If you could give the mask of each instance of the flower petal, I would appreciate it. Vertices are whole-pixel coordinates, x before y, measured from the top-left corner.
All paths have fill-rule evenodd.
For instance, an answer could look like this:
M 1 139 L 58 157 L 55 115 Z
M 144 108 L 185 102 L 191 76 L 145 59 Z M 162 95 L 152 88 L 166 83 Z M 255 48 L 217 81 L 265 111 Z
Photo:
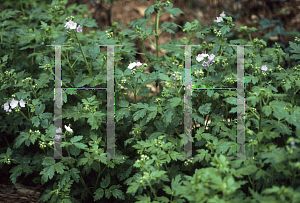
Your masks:
M 17 100 L 13 100 L 15 99 L 13 98 L 10 103 L 11 108 L 13 109 L 17 107 L 18 103 L 18 101 Z
M 25 107 L 25 101 L 24 103 L 23 99 L 20 100 L 20 105 L 21 107 Z

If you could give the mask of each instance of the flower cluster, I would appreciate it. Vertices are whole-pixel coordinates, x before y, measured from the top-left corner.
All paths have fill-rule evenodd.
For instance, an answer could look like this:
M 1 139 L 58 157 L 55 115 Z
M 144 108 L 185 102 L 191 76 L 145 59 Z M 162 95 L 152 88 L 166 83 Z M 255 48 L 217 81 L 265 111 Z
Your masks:
M 77 28 L 77 32 L 80 32 L 81 34 L 82 30 L 82 27 L 80 25 L 77 27 L 77 23 L 73 22 L 74 21 L 69 20 L 64 27 L 66 27 L 68 29 L 76 29 L 76 26 Z
M 181 72 L 175 72 L 175 74 L 172 74 L 173 77 L 175 78 L 173 80 L 175 81 L 175 80 L 181 80 L 182 79 Z M 178 75 L 178 74 L 180 74 Z M 179 75 L 180 75 L 180 76 Z
M 196 59 L 199 63 L 201 61 L 206 57 L 208 57 L 209 61 L 210 62 L 205 62 L 205 60 L 202 64 L 202 66 L 206 66 L 211 65 L 216 62 L 214 60 L 213 62 L 214 56 L 215 58 L 214 54 L 209 55 L 207 54 L 199 54 Z
M 64 126 L 67 131 L 72 132 L 74 131 L 70 128 L 71 127 L 64 125 L 66 126 Z M 58 142 L 60 140 L 61 136 L 59 135 L 55 135 L 55 138 Z M 60 127 L 56 130 L 56 133 L 62 133 L 62 131 Z M 53 142 L 52 145 L 54 144 Z
M 132 62 L 134 63 L 130 63 L 128 67 L 130 70 L 136 71 L 136 69 L 132 69 L 137 66 L 137 67 L 143 65 L 142 63 L 138 62 Z
M 217 22 L 217 23 L 223 21 L 222 17 L 223 17 L 227 16 L 223 13 L 219 15 L 221 16 L 216 18 L 218 19 L 216 20 L 214 21 Z
M 17 107 L 18 106 L 18 102 L 19 102 L 21 107 L 25 107 L 25 103 L 22 98 L 20 101 L 14 100 L 14 98 L 13 98 L 10 103 L 11 108 L 10 110 L 9 105 L 10 104 L 6 103 L 4 105 L 4 109 L 6 112 L 10 112 L 12 111 L 11 109 L 13 109 Z

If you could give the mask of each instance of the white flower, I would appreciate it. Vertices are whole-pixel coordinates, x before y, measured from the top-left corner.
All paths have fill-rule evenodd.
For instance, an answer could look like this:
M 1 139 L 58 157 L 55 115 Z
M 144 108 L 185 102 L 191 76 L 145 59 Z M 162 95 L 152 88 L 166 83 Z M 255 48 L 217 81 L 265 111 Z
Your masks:
M 62 131 L 60 127 L 56 130 L 56 133 L 61 133 Z
M 9 105 L 10 104 L 6 103 L 4 105 L 4 110 L 7 112 L 11 112 L 13 110 L 9 109 Z
M 74 23 L 74 22 L 70 20 L 69 23 L 68 21 L 64 27 L 67 27 L 67 29 L 76 29 L 77 23 Z
M 23 99 L 21 99 L 20 102 L 19 102 L 21 107 L 25 107 L 25 101 L 24 103 Z
M 143 64 L 139 62 L 138 63 L 137 61 L 136 66 L 141 66 Z
M 210 54 L 212 55 L 208 56 L 208 58 L 210 61 L 214 59 L 214 54 Z
M 220 13 L 220 17 L 225 17 L 226 16 L 223 12 L 221 15 Z
M 129 69 L 133 69 L 135 67 L 137 63 L 135 62 L 131 63 L 130 63 L 128 67 Z
M 55 138 L 58 142 L 60 140 L 61 136 L 59 135 L 55 135 Z
M 216 19 L 215 22 L 219 22 L 223 21 L 222 18 L 223 17 L 217 17 L 217 21 Z
M 79 25 L 77 28 L 77 32 L 80 32 L 81 34 L 82 30 L 82 27 Z
M 10 103 L 11 108 L 13 109 L 17 107 L 18 105 L 18 101 L 17 100 L 13 100 L 15 99 L 13 98 Z
M 263 65 L 261 68 L 262 71 L 267 71 L 267 69 L 268 69 L 266 65 Z
M 70 127 L 65 125 L 65 129 L 70 132 L 74 131 L 70 128 Z
M 204 58 L 205 57 L 209 56 L 207 55 L 209 54 L 199 54 L 196 59 L 198 62 L 202 61 Z

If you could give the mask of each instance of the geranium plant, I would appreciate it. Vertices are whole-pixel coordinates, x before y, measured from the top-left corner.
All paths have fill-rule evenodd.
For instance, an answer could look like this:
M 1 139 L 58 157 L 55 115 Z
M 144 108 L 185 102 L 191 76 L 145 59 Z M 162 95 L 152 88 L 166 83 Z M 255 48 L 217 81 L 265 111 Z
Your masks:
M 0 129 L 1 137 L 0 165 L 1 173 L 9 175 L 13 184 L 23 177 L 27 181 L 35 181 L 47 187 L 39 201 L 48 202 L 256 202 L 300 202 L 299 171 L 300 115 L 299 100 L 300 50 L 297 37 L 287 49 L 277 44 L 268 48 L 264 40 L 255 38 L 227 40 L 228 35 L 235 25 L 229 14 L 221 13 L 212 26 L 202 25 L 196 20 L 183 26 L 168 22 L 159 24 L 159 18 L 167 12 L 175 17 L 184 12 L 168 1 L 164 2 L 158 1 L 148 7 L 143 18 L 131 22 L 126 30 L 118 31 L 119 25 L 115 22 L 112 27 L 104 31 L 97 30 L 86 33 L 88 27 L 99 28 L 94 20 L 87 16 L 86 5 L 74 5 L 66 7 L 66 1 L 53 1 L 48 11 L 38 8 L 33 8 L 25 12 L 15 9 L 7 9 L 1 12 L 2 31 L 0 35 L 1 45 L 0 85 L 1 91 Z M 244 48 L 245 102 L 245 137 L 246 159 L 229 159 L 237 155 L 237 132 L 235 122 L 237 111 L 237 49 L 234 44 L 251 45 Z M 100 51 L 101 45 L 122 45 L 114 47 L 115 112 L 114 117 L 115 135 L 114 144 L 115 156 L 125 159 L 104 159 L 107 155 L 107 77 L 108 51 Z M 184 156 L 185 148 L 184 119 L 185 115 L 186 87 L 185 50 L 175 45 L 193 45 L 193 36 L 201 40 L 200 46 L 191 46 L 192 127 L 191 132 L 192 156 L 200 159 L 177 159 Z M 55 71 L 55 47 L 45 45 L 70 45 L 61 47 L 62 114 L 62 128 L 57 129 L 54 125 L 54 101 L 61 98 L 54 98 L 53 92 Z M 162 32 L 174 33 L 176 27 L 189 34 L 189 39 L 172 40 L 159 46 L 159 39 Z M 136 60 L 133 39 L 141 40 L 146 58 L 143 63 Z M 55 141 L 62 140 L 62 156 L 71 159 L 44 159 L 54 155 Z M 145 51 L 144 40 L 150 40 L 157 51 L 153 56 Z M 145 85 L 155 81 L 160 90 L 155 97 L 149 95 L 150 89 Z M 143 73 L 148 66 L 154 67 L 153 73 Z M 243 27 L 239 31 L 250 33 L 253 28 Z M 159 57 L 159 49 L 164 49 L 169 53 Z M 134 100 L 129 99 L 128 90 L 134 93 Z M 149 21 L 151 14 L 155 15 L 155 24 Z M 283 61 L 289 61 L 289 67 L 281 67 Z M 214 38 L 207 44 L 205 34 Z M 138 104 L 137 96 L 145 97 Z M 205 120 L 206 116 L 212 121 L 208 124 Z M 151 41 L 150 36 L 155 36 L 155 42 Z M 78 12 L 73 16 L 73 9 Z

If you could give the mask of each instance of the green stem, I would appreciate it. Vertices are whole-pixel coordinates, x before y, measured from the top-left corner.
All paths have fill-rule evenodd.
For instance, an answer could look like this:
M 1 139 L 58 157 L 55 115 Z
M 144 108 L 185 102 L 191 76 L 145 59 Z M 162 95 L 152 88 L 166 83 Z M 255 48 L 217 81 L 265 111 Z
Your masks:
M 154 195 L 156 200 L 157 200 L 157 197 L 149 181 L 147 180 L 149 186 L 153 194 Z
M 171 178 L 171 175 L 165 162 L 164 164 L 169 175 Z
M 291 103 L 293 108 L 294 99 L 295 93 L 295 84 L 294 82 L 293 89 L 293 93 Z
M 251 42 L 252 43 L 253 43 L 251 35 L 251 33 L 248 33 L 249 39 Z
M 25 116 L 22 111 L 19 111 L 30 124 L 33 130 L 34 129 L 35 129 L 32 124 L 30 120 L 29 121 L 28 117 Z
M 99 179 L 101 175 L 107 167 L 107 164 L 102 171 L 100 174 L 100 169 L 96 180 L 96 182 L 94 188 L 95 191 L 96 189 L 96 187 Z M 99 169 L 100 167 L 100 161 L 99 163 Z
M 79 45 L 82 55 L 86 64 L 87 69 L 89 72 L 91 78 L 92 76 L 92 72 L 91 68 L 89 68 L 86 58 L 82 50 L 82 48 L 79 40 L 76 34 L 76 33 L 75 31 L 75 36 Z
M 73 69 L 73 66 L 70 64 L 68 55 L 67 53 L 67 57 L 61 52 L 65 59 L 67 58 L 67 62 L 74 76 L 76 77 L 76 74 Z M 76 59 L 74 63 L 78 60 Z M 73 63 L 73 65 L 74 65 L 74 64 Z
M 83 179 L 81 173 L 80 176 L 80 180 L 83 185 L 91 196 L 93 197 L 93 195 L 85 183 Z M 63 160 L 65 161 L 73 168 L 75 168 L 72 162 L 71 163 L 66 159 Z M 68 156 L 71 157 L 67 146 L 66 150 L 67 149 Z M 65 137 L 65 143 L 66 141 L 66 135 Z M 60 154 L 61 156 L 63 155 L 61 154 Z
M 11 148 L 10 144 L 6 138 L 6 136 L 3 136 L 6 141 L 9 148 Z

